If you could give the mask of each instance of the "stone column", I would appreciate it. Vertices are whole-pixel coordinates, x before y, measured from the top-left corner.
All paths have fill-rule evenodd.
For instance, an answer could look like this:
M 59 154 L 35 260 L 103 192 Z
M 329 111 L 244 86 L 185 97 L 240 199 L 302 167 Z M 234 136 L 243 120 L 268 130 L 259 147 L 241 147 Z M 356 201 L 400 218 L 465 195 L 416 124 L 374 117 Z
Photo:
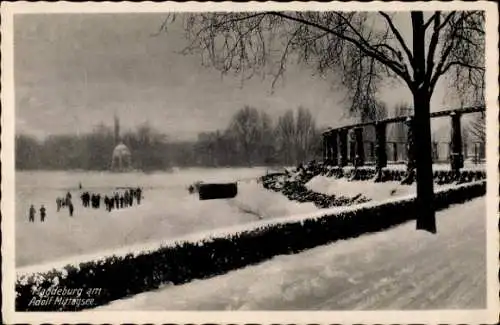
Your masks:
M 377 122 L 375 125 L 375 129 L 376 143 L 375 147 L 376 157 L 376 169 L 377 173 L 374 182 L 378 182 L 382 181 L 382 168 L 386 167 L 387 165 L 386 139 L 386 123 L 382 122 Z
M 336 130 L 332 130 L 329 135 L 328 140 L 330 152 L 331 160 L 331 165 L 333 166 L 337 166 L 338 164 L 338 144 L 337 146 L 338 131 Z
M 462 142 L 461 127 L 461 114 L 456 112 L 450 113 L 451 121 L 451 152 L 450 157 L 451 169 L 457 173 L 463 166 Z
M 354 166 L 358 167 L 359 166 L 363 166 L 365 161 L 364 145 L 363 140 L 363 130 L 362 126 L 354 129 L 355 143 L 355 153 Z
M 323 155 L 322 153 L 324 163 L 327 164 L 329 164 L 329 153 L 330 153 L 328 145 L 328 133 L 323 133 L 322 136 L 322 149 Z
M 416 166 L 415 146 L 414 131 L 414 121 L 412 117 L 408 117 L 405 123 L 408 127 L 407 132 L 407 145 L 406 143 L 407 151 L 407 170 L 405 178 L 400 183 L 408 185 L 413 183 L 415 179 L 416 171 L 415 172 Z
M 375 124 L 376 140 L 376 148 L 375 146 L 376 154 L 376 165 L 377 169 L 380 169 L 387 166 L 387 162 L 386 141 L 386 126 L 387 124 L 382 122 L 381 124 L 380 122 Z
M 348 134 L 348 162 L 350 162 L 354 167 L 355 163 L 355 142 L 354 131 L 353 129 L 349 129 Z
M 338 134 L 339 138 L 339 152 L 340 156 L 339 159 L 339 163 L 340 167 L 343 167 L 347 165 L 348 159 L 347 154 L 349 153 L 347 152 L 348 146 L 348 131 L 350 131 L 346 128 L 344 129 L 340 129 Z
M 478 142 L 474 143 L 474 163 L 477 164 L 479 163 L 479 152 L 478 148 L 479 144 L 477 143 Z
M 480 142 L 479 145 L 479 161 L 480 163 L 482 159 L 486 159 L 486 151 L 485 142 Z

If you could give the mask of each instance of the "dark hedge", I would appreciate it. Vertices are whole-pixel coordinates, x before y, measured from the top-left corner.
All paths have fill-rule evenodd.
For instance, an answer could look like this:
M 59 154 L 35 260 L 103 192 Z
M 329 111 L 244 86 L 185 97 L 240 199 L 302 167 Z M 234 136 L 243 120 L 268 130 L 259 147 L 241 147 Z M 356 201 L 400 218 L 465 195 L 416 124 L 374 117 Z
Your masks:
M 436 183 L 441 184 L 449 184 L 454 182 L 463 183 L 486 179 L 486 173 L 482 170 L 462 170 L 457 173 L 450 170 L 435 170 L 433 173 L 433 177 Z M 321 175 L 329 177 L 342 178 L 347 178 L 351 180 L 372 180 L 376 175 L 376 169 L 373 167 L 365 167 L 356 169 L 352 168 L 329 167 L 325 166 L 315 175 Z M 390 167 L 382 168 L 382 176 L 381 181 L 400 181 L 404 179 L 406 175 L 406 170 L 402 169 L 395 169 Z
M 373 206 L 367 206 L 331 215 L 279 224 L 272 224 L 222 237 L 209 239 L 199 242 L 184 242 L 172 247 L 161 247 L 155 251 L 142 253 L 137 256 L 110 256 L 101 261 L 94 261 L 82 263 L 77 267 L 69 265 L 60 270 L 55 270 L 42 274 L 34 274 L 23 279 L 19 278 L 16 283 L 16 311 L 74 311 L 86 308 L 81 306 L 29 306 L 30 301 L 37 290 L 50 287 L 57 277 L 58 287 L 77 288 L 103 288 L 103 292 L 95 298 L 95 305 L 102 305 L 111 301 L 158 288 L 163 285 L 176 285 L 225 273 L 231 270 L 258 263 L 278 255 L 295 253 L 338 240 L 356 237 L 365 233 L 380 231 L 408 221 L 415 218 L 414 199 L 406 199 Z M 451 204 L 460 203 L 485 194 L 486 190 L 486 181 L 451 188 L 444 192 L 435 194 L 436 208 L 441 209 Z
M 319 208 L 327 208 L 337 206 L 343 206 L 370 201 L 367 198 L 362 196 L 361 194 L 353 197 L 348 197 L 331 195 L 315 192 L 308 189 L 306 187 L 301 181 L 290 181 L 286 180 L 281 183 L 279 181 L 267 179 L 263 183 L 264 188 L 279 192 L 286 196 L 290 200 L 302 203 L 307 202 L 312 202 Z

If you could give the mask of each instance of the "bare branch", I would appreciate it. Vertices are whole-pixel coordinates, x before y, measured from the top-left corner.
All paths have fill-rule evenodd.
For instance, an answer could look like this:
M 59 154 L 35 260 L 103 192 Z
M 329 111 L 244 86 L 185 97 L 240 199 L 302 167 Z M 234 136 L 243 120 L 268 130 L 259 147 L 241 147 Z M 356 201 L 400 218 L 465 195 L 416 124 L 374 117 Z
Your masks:
M 272 88 L 274 89 L 276 83 L 278 79 L 282 75 L 285 70 L 285 64 L 289 49 L 292 42 L 300 30 L 298 28 L 293 35 L 289 39 L 282 54 L 280 61 L 279 70 L 272 82 Z
M 484 56 L 484 38 L 482 33 L 478 33 L 477 30 L 481 30 L 482 18 L 481 14 L 475 10 L 468 12 L 461 12 L 459 17 L 457 12 L 453 12 L 448 15 L 445 20 L 438 28 L 442 29 L 449 25 L 449 32 L 445 37 L 448 42 L 442 51 L 441 58 L 430 80 L 429 86 L 431 90 L 434 88 L 439 78 L 446 73 L 453 67 L 457 67 L 469 70 L 469 81 L 472 81 L 470 73 L 474 70 L 484 75 L 484 66 L 475 62 Z M 460 78 L 460 72 L 457 71 L 455 78 Z
M 443 73 L 443 68 L 446 61 L 453 48 L 454 44 L 454 43 L 453 39 L 452 41 L 444 51 L 442 55 L 441 59 L 436 68 L 434 74 L 431 79 L 430 83 L 430 87 L 433 88 L 437 82 L 440 76 L 441 76 L 445 73 Z
M 477 70 L 481 72 L 485 72 L 485 68 L 481 66 L 477 66 L 469 64 L 463 62 L 455 61 L 451 61 L 446 65 L 442 71 L 442 75 L 444 75 L 450 68 L 454 66 L 458 66 L 466 68 L 472 70 Z
M 390 28 L 393 33 L 396 37 L 406 54 L 408 58 L 409 62 L 413 64 L 413 58 L 412 54 L 401 35 L 397 29 L 394 25 L 391 18 L 387 13 L 381 11 L 378 13 L 383 16 L 389 25 Z
M 250 15 L 246 15 L 242 17 L 229 19 L 230 20 L 226 20 L 218 24 L 215 24 L 211 27 L 216 28 L 221 27 L 225 25 L 231 24 L 237 22 L 250 19 L 261 16 L 265 16 L 266 14 L 265 12 L 261 12 L 259 13 L 252 14 Z
M 433 14 L 427 21 L 424 25 L 424 29 L 427 29 L 430 25 L 435 19 L 436 17 L 440 15 L 440 12 L 437 12 Z
M 460 87 L 481 87 L 482 63 L 476 57 L 484 51 L 483 17 L 480 12 L 463 11 L 447 13 L 436 12 L 424 21 L 422 12 L 418 14 L 418 20 L 411 25 L 418 31 L 414 34 L 420 49 L 418 67 L 414 56 L 395 24 L 394 17 L 388 13 L 377 13 L 385 22 L 382 28 L 371 28 L 371 13 L 357 12 L 312 11 L 286 12 L 267 11 L 254 13 L 247 12 L 182 14 L 186 17 L 184 27 L 189 44 L 184 53 L 200 52 L 201 56 L 224 74 L 230 70 L 242 75 L 242 80 L 252 77 L 256 72 L 262 72 L 263 77 L 269 74 L 273 76 L 272 89 L 284 73 L 293 55 L 297 62 L 314 65 L 317 72 L 323 75 L 335 71 L 340 77 L 339 83 L 349 90 L 346 95 L 356 110 L 360 110 L 362 106 L 375 103 L 377 92 L 381 84 L 389 80 L 403 80 L 413 90 L 424 85 L 430 95 L 441 76 L 453 70 L 455 80 L 459 80 Z M 432 25 L 433 29 L 427 44 L 424 38 Z M 410 69 L 420 72 L 413 76 Z
M 438 29 L 439 30 L 440 30 L 446 26 L 453 17 L 455 17 L 456 13 L 457 13 L 456 11 L 452 11 L 451 13 L 447 15 L 443 21 L 443 23 L 437 27 Z
M 409 84 L 411 84 L 412 80 L 404 67 L 399 63 L 389 59 L 384 56 L 378 52 L 364 45 L 359 41 L 353 38 L 339 33 L 331 29 L 313 22 L 305 20 L 301 18 L 295 17 L 279 12 L 268 12 L 272 15 L 288 19 L 294 21 L 299 22 L 303 24 L 315 27 L 321 30 L 326 31 L 333 35 L 337 37 L 345 40 L 351 43 L 357 47 L 367 55 L 373 57 L 382 63 L 386 65 L 404 80 Z
M 401 56 L 400 52 L 396 50 L 392 47 L 387 44 L 376 44 L 371 46 L 376 49 L 380 47 L 381 48 L 385 48 L 389 50 L 394 56 L 401 60 L 402 59 Z
M 159 36 L 162 32 L 167 30 L 167 26 L 170 22 L 171 23 L 175 22 L 176 17 L 175 14 L 169 13 L 168 12 L 167 16 L 162 23 L 156 33 L 151 34 L 151 36 L 155 37 Z
M 428 52 L 427 58 L 427 62 L 425 82 L 425 86 L 429 87 L 428 86 L 428 83 L 430 83 L 432 73 L 434 66 L 434 58 L 436 47 L 437 46 L 440 34 L 440 24 L 441 12 L 439 11 L 435 13 L 433 21 L 434 21 L 434 31 L 432 35 Z

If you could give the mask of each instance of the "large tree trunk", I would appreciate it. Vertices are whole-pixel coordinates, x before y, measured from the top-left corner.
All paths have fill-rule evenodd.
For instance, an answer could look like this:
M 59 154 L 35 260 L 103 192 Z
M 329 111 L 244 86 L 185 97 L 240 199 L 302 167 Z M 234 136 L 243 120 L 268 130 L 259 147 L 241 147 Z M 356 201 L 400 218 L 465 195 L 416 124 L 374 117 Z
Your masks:
M 414 71 L 414 77 L 415 83 L 411 85 L 414 103 L 414 122 L 413 120 L 414 132 L 416 165 L 417 197 L 416 201 L 417 221 L 417 229 L 436 233 L 436 229 L 434 205 L 433 175 L 432 166 L 432 151 L 431 138 L 430 115 L 430 106 L 431 92 L 428 88 L 425 81 L 426 75 L 425 36 L 424 18 L 422 11 L 415 11 L 411 13 L 413 32 L 413 60 L 412 64 Z
M 431 138 L 430 115 L 430 96 L 421 90 L 419 93 L 414 94 L 414 104 L 415 110 L 414 121 L 416 165 L 417 197 L 416 201 L 417 221 L 417 229 L 428 231 L 432 233 L 436 233 L 436 227 L 434 205 L 433 172 L 432 167 L 432 149 Z

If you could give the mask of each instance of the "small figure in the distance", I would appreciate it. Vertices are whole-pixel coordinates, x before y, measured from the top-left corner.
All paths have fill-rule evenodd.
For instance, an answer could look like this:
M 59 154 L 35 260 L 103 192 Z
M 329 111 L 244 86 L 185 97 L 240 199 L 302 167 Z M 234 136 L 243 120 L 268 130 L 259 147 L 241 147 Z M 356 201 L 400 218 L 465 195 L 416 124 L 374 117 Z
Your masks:
M 59 212 L 62 205 L 62 199 L 58 197 L 56 200 L 57 212 Z
M 36 211 L 33 205 L 31 205 L 29 211 L 29 222 L 35 222 L 35 215 Z
M 142 190 L 139 186 L 136 190 L 137 200 L 137 204 L 139 205 L 141 201 L 142 197 Z
M 115 208 L 118 209 L 120 208 L 120 204 L 119 206 L 120 200 L 118 199 L 120 199 L 119 195 L 116 191 L 114 194 L 114 198 Z
M 79 184 L 79 189 L 82 189 L 82 185 L 80 181 Z
M 46 209 L 42 203 L 40 210 L 40 218 L 41 222 L 44 222 L 46 217 Z
M 69 206 L 72 197 L 70 192 L 68 191 L 65 198 L 65 205 L 68 206 Z
M 74 216 L 73 215 L 74 209 L 74 207 L 72 203 L 70 199 L 68 205 L 70 217 Z

